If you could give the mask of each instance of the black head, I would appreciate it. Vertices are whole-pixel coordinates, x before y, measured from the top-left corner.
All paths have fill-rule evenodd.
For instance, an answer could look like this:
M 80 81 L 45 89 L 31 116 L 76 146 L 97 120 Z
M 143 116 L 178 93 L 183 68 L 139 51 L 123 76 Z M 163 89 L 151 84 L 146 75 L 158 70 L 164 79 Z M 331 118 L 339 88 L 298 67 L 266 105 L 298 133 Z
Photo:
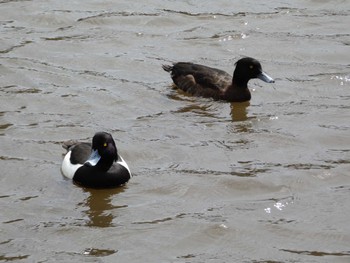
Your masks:
M 118 159 L 118 155 L 116 145 L 111 134 L 104 132 L 97 132 L 94 136 L 92 140 L 92 151 L 97 150 L 99 155 L 101 156 L 101 160 L 105 159 L 108 160 L 116 161 Z
M 239 60 L 235 63 L 236 67 L 233 78 L 234 82 L 238 84 L 238 85 L 247 86 L 247 84 L 250 79 L 257 78 L 269 83 L 273 83 L 275 81 L 265 73 L 263 71 L 261 65 L 259 61 L 253 58 L 247 57 L 246 57 Z

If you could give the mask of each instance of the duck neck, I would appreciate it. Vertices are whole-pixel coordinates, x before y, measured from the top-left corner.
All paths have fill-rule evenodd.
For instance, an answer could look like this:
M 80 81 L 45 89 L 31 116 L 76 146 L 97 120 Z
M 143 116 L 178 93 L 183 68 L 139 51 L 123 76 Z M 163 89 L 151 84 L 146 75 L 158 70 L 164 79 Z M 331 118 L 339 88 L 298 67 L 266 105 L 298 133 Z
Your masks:
M 241 102 L 248 101 L 251 99 L 251 95 L 249 90 L 247 84 L 248 81 L 244 79 L 234 77 L 231 84 L 224 93 L 223 99 L 233 102 Z
M 112 165 L 114 163 L 115 159 L 110 157 L 104 157 L 106 158 L 101 158 L 99 162 L 96 164 L 96 168 L 97 167 L 102 170 L 104 171 L 108 171 Z
M 236 73 L 235 71 L 232 81 L 232 85 L 235 87 L 240 88 L 244 88 L 242 89 L 248 88 L 248 84 L 247 86 L 248 80 L 245 78 L 239 77 Z

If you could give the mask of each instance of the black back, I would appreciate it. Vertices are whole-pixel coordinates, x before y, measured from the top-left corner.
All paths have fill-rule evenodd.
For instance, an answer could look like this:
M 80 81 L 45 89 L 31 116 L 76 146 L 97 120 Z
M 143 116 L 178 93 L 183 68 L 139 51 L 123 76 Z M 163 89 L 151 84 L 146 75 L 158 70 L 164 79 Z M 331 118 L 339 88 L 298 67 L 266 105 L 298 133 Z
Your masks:
M 70 160 L 72 164 L 82 164 L 87 161 L 91 153 L 91 143 L 79 143 L 69 148 L 70 151 L 71 149 L 71 155 Z

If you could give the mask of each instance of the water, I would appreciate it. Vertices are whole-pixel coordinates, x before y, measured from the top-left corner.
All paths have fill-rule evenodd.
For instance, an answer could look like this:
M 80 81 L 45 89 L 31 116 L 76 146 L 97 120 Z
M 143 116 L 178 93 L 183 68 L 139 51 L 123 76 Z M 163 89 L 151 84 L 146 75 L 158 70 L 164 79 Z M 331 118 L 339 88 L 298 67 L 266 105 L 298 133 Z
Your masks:
M 349 198 L 350 184 L 350 128 L 349 17 L 350 5 L 348 1 L 272 1 L 268 3 L 252 1 L 149 1 L 145 2 L 119 1 L 8 1 L 0 1 L 0 143 L 1 177 L 0 182 L 1 224 L 0 261 L 11 262 L 268 262 L 350 262 Z M 277 80 L 275 84 L 267 84 L 257 80 L 249 81 L 253 99 L 248 103 L 233 104 L 192 97 L 171 88 L 171 78 L 160 65 L 176 61 L 192 61 L 232 72 L 236 61 L 243 56 L 258 58 L 265 72 Z M 61 176 L 60 167 L 64 152 L 61 143 L 67 139 L 90 140 L 94 133 L 101 130 L 111 132 L 123 157 L 128 163 L 134 176 L 125 187 L 109 190 L 91 190 L 76 186 Z

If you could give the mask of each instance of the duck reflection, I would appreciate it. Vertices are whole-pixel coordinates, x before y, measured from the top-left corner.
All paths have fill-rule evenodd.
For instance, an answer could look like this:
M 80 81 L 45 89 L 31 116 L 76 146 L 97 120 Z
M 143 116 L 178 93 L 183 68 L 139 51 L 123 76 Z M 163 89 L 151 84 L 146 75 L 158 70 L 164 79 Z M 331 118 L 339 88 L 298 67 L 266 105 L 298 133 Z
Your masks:
M 210 103 L 203 103 L 203 101 L 198 102 L 199 98 L 195 99 L 182 91 L 177 91 L 179 92 L 175 92 L 168 94 L 168 98 L 179 101 L 185 101 L 190 103 L 183 107 L 182 107 L 175 111 L 177 113 L 183 113 L 192 112 L 204 116 L 209 117 L 213 117 L 217 118 L 218 113 L 213 108 L 214 103 L 211 100 Z M 247 110 L 250 105 L 249 101 L 245 102 L 235 102 L 229 103 L 230 107 L 230 114 L 232 122 L 237 122 L 244 121 L 248 119 Z
M 88 209 L 83 212 L 89 217 L 88 226 L 103 227 L 109 227 L 113 226 L 113 222 L 114 216 L 111 211 L 116 208 L 127 207 L 127 205 L 121 206 L 116 206 L 112 204 L 112 199 L 120 193 L 124 192 L 124 187 L 121 187 L 113 189 L 84 189 L 85 192 L 89 193 L 89 195 L 80 205 Z
M 247 102 L 234 102 L 230 104 L 231 112 L 230 111 L 231 118 L 233 122 L 244 121 L 248 119 L 247 114 L 247 109 L 249 105 L 250 107 L 250 103 L 249 101 Z

